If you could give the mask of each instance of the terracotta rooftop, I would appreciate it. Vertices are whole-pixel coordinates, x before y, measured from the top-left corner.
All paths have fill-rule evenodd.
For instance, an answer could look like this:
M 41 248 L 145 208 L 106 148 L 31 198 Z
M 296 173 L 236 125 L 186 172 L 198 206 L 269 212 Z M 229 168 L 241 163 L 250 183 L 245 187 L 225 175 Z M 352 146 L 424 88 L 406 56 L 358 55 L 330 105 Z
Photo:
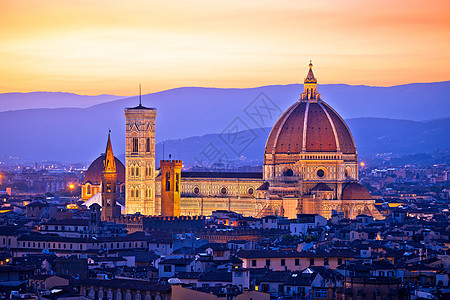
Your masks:
M 105 158 L 105 154 L 102 154 L 91 164 L 86 172 L 83 180 L 83 184 L 84 184 L 89 181 L 90 183 L 95 184 L 100 184 L 101 182 L 101 178 L 104 167 L 104 166 L 103 162 Z M 120 160 L 116 157 L 115 156 L 115 161 L 117 176 L 117 182 L 125 182 L 125 167 Z

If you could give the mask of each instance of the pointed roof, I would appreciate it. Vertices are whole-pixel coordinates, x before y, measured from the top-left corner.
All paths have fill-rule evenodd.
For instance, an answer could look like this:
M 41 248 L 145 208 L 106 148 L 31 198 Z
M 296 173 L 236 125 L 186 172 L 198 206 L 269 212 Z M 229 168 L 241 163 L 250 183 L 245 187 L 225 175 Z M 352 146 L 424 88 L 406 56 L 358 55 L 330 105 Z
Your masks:
M 110 137 L 110 132 L 112 131 L 109 131 L 108 135 L 108 139 L 106 149 L 104 163 L 104 172 L 107 173 L 114 173 L 116 172 L 116 168 L 115 159 L 113 153 Z
M 304 90 L 302 94 L 300 96 L 300 100 L 305 101 L 317 101 L 321 99 L 321 95 L 317 92 L 317 78 L 315 78 L 312 68 L 313 64 L 310 60 L 309 68 L 309 72 L 308 70 L 307 76 L 304 80 Z
M 317 80 L 314 75 L 312 69 L 312 65 L 313 67 L 312 61 L 310 61 L 309 68 L 309 70 L 307 76 L 304 81 L 304 83 L 313 83 L 317 84 Z

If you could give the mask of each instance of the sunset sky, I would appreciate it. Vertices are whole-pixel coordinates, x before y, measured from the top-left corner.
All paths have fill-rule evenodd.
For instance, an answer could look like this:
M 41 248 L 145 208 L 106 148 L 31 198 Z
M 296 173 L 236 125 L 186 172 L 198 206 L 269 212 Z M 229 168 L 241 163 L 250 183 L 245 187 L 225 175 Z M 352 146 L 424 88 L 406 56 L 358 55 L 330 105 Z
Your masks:
M 320 83 L 342 83 L 387 86 L 416 82 L 429 82 L 450 80 L 450 0 L 436 1 L 394 1 L 390 0 L 366 1 L 316 1 L 246 0 L 209 1 L 90 0 L 1 0 L 0 8 L 0 92 L 60 91 L 91 95 L 98 94 L 135 95 L 138 84 L 142 83 L 144 93 L 185 86 L 232 87 L 251 87 L 274 84 L 302 83 L 310 58 L 314 64 L 314 69 Z

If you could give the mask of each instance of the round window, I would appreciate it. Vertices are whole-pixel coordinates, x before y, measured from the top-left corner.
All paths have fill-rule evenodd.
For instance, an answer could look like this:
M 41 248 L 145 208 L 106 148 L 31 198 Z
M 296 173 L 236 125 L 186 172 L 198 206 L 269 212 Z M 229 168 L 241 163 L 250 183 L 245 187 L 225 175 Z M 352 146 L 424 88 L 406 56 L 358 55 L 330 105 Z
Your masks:
M 195 195 L 196 194 L 199 194 L 200 190 L 199 191 L 199 187 L 195 187 L 193 191 Z
M 316 173 L 319 178 L 323 178 L 325 175 L 325 171 L 322 169 L 317 170 L 317 173 Z
M 248 194 L 251 195 L 253 195 L 254 191 L 254 189 L 253 188 L 249 188 L 248 190 Z
M 226 195 L 227 193 L 227 189 L 224 187 L 222 187 L 220 191 L 220 192 L 222 195 Z

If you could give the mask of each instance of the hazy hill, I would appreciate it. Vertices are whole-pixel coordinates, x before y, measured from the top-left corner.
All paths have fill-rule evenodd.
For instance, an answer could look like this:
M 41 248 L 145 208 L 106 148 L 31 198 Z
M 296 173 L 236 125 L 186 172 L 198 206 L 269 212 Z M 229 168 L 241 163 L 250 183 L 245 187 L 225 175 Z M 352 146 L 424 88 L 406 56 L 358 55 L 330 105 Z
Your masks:
M 377 118 L 358 118 L 346 120 L 353 134 L 358 150 L 359 155 L 367 157 L 380 153 L 408 154 L 413 153 L 430 153 L 438 149 L 445 149 L 450 148 L 450 118 L 424 122 Z M 199 137 L 192 137 L 184 139 L 167 141 L 164 142 L 165 158 L 171 153 L 173 157 L 183 159 L 189 165 L 213 163 L 218 161 L 219 155 L 212 156 L 213 151 L 218 152 L 224 152 L 223 156 L 229 160 L 231 165 L 246 164 L 250 162 L 262 163 L 265 143 L 271 128 L 255 129 L 250 133 L 246 132 L 240 133 L 246 136 L 257 136 L 242 153 L 241 157 L 236 154 L 218 134 L 211 134 Z M 162 159 L 162 143 L 158 143 L 157 148 L 157 160 Z M 215 146 L 212 150 L 211 144 Z
M 104 151 L 108 129 L 112 129 L 112 140 L 115 153 L 124 154 L 125 122 L 123 108 L 136 106 L 138 102 L 137 96 L 108 102 L 85 108 L 34 109 L 0 112 L 0 156 L 14 155 L 33 160 L 47 159 L 65 161 L 90 161 Z M 157 125 L 157 142 L 215 133 L 219 133 L 238 120 L 239 129 L 271 127 L 282 112 L 297 100 L 303 86 L 296 84 L 281 86 L 269 86 L 247 89 L 181 88 L 169 90 L 143 96 L 143 105 L 158 108 Z M 318 87 L 323 97 L 343 118 L 375 117 L 399 119 L 424 120 L 450 117 L 450 81 L 439 83 L 413 84 L 383 88 L 362 86 L 336 85 L 322 85 Z M 358 144 L 359 151 L 371 151 L 378 145 L 393 148 L 390 152 L 409 151 L 408 140 L 398 139 L 402 134 L 390 137 L 398 128 L 394 121 L 383 126 L 375 124 L 373 119 L 349 122 Z M 423 143 L 416 146 L 417 150 L 429 147 L 427 138 L 432 136 L 432 145 L 440 146 L 438 131 L 446 128 L 433 127 L 435 123 L 431 122 L 431 129 L 424 133 Z M 262 114 L 267 113 L 261 106 L 261 98 L 272 107 L 271 114 L 263 118 L 246 114 L 246 109 L 254 112 L 257 107 Z M 265 141 L 262 132 L 252 144 L 259 145 L 257 149 L 261 154 Z M 411 127 L 402 127 L 405 133 L 413 133 L 413 128 L 419 128 L 421 123 L 410 122 Z M 386 125 L 386 135 L 379 129 Z M 367 130 L 360 122 L 367 122 Z M 380 148 L 377 152 L 385 152 L 385 148 Z M 369 142 L 365 144 L 365 133 Z M 436 123 L 437 126 L 446 124 Z M 191 150 L 186 148 L 182 152 Z
M 80 95 L 71 93 L 55 92 L 32 92 L 30 93 L 4 93 L 0 94 L 0 111 L 16 110 L 40 108 L 66 108 L 70 107 L 77 108 L 83 108 L 106 102 L 123 98 L 122 96 L 108 95 L 100 95 L 94 96 Z

